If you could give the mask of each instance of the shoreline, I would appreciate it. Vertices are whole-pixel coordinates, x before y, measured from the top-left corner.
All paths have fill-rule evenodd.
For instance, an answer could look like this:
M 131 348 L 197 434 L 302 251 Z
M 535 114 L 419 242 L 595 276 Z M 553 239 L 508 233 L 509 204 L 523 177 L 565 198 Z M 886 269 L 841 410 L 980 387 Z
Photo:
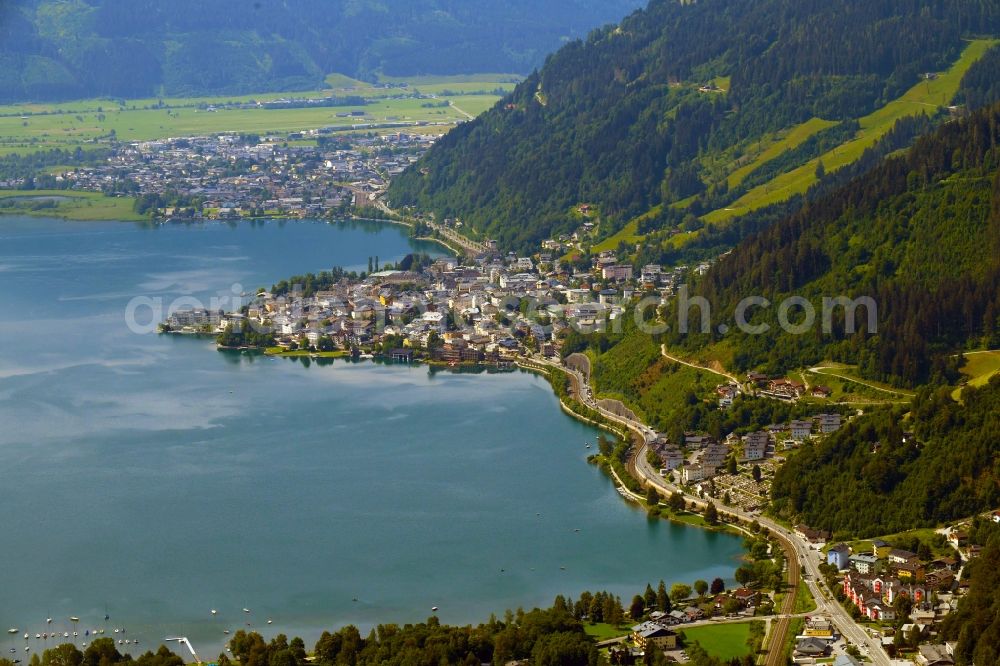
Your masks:
M 284 215 L 265 215 L 249 217 L 224 218 L 220 217 L 198 218 L 158 218 L 149 214 L 142 215 L 122 210 L 115 213 L 116 218 L 75 214 L 77 210 L 87 211 L 83 202 L 108 200 L 135 202 L 135 197 L 108 197 L 100 193 L 87 190 L 0 190 L 0 200 L 16 198 L 35 199 L 41 200 L 53 197 L 61 197 L 78 200 L 78 205 L 67 210 L 59 210 L 59 208 L 29 209 L 8 208 L 0 207 L 0 217 L 8 217 L 21 216 L 43 218 L 47 217 L 68 221 L 91 222 L 147 222 L 158 225 L 176 223 L 246 222 L 279 220 L 290 221 L 324 221 L 331 224 L 349 221 L 392 224 L 412 229 L 414 225 L 403 220 L 388 218 L 374 218 L 350 213 L 335 217 Z M 412 240 L 437 243 L 455 256 L 461 256 L 463 252 L 442 238 L 431 236 L 415 236 Z

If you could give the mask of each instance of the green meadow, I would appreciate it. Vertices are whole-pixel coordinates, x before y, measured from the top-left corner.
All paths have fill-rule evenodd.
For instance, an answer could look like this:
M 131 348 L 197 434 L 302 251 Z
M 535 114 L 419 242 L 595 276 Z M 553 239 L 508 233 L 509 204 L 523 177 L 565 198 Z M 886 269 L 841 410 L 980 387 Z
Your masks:
M 964 354 L 965 362 L 961 369 L 961 373 L 965 379 L 963 386 L 956 388 L 952 395 L 955 400 L 959 399 L 964 385 L 978 387 L 985 385 L 992 377 L 1000 372 L 1000 350 L 972 352 Z
M 709 655 L 723 661 L 728 661 L 734 658 L 738 659 L 751 653 L 748 643 L 750 636 L 750 622 L 745 623 L 735 623 L 701 626 L 682 629 L 687 644 L 698 642 Z
M 298 93 L 266 93 L 240 96 L 125 100 L 95 99 L 49 104 L 0 105 L 0 154 L 55 148 L 72 148 L 105 141 L 113 134 L 119 140 L 136 141 L 227 132 L 254 133 L 260 134 L 293 132 L 332 127 L 336 131 L 355 131 L 358 124 L 427 123 L 413 131 L 443 133 L 455 125 L 488 109 L 500 98 L 493 90 L 513 88 L 511 75 L 488 75 L 464 77 L 425 77 L 408 83 L 408 89 L 378 87 L 340 75 L 332 75 L 326 79 L 331 89 Z M 282 97 L 319 98 L 329 96 L 360 96 L 368 102 L 364 105 L 298 109 L 222 108 L 226 104 L 274 100 Z M 416 92 L 438 96 L 434 99 L 395 98 Z M 353 111 L 364 112 L 364 116 L 337 117 Z
M 980 58 L 998 40 L 980 39 L 970 41 L 961 56 L 949 70 L 932 79 L 919 82 L 900 97 L 859 120 L 861 127 L 854 139 L 793 170 L 780 175 L 768 182 L 749 191 L 729 207 L 711 212 L 702 218 L 709 223 L 720 223 L 742 214 L 785 200 L 797 194 L 803 194 L 816 180 L 815 173 L 820 160 L 827 172 L 832 172 L 857 160 L 863 152 L 891 130 L 896 121 L 903 117 L 921 114 L 931 114 L 941 107 L 948 105 L 958 90 L 962 78 L 970 66 Z
M 113 220 L 136 221 L 147 219 L 134 211 L 133 199 L 125 197 L 110 197 L 97 192 L 58 190 L 0 190 L 0 213 L 31 215 L 82 220 Z

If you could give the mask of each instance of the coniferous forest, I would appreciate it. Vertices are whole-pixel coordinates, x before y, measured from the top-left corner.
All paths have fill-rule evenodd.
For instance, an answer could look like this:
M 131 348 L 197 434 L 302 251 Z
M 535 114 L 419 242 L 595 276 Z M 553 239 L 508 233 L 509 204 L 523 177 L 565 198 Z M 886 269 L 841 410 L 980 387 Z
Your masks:
M 541 240 L 576 227 L 568 213 L 574 204 L 589 203 L 600 209 L 605 236 L 658 204 L 676 202 L 698 194 L 724 195 L 725 185 L 704 172 L 704 157 L 813 117 L 849 122 L 887 103 L 915 84 L 922 73 L 945 70 L 959 55 L 966 32 L 997 32 L 1000 11 L 997 5 L 970 0 L 919 2 L 875 1 L 711 0 L 695 3 L 655 0 L 647 8 L 628 17 L 619 25 L 597 30 L 585 40 L 567 44 L 490 111 L 446 136 L 421 162 L 394 182 L 388 195 L 395 206 L 413 205 L 442 217 L 459 218 L 479 234 L 498 239 L 503 246 L 519 250 L 534 249 Z M 728 95 L 704 93 L 696 86 L 728 79 Z

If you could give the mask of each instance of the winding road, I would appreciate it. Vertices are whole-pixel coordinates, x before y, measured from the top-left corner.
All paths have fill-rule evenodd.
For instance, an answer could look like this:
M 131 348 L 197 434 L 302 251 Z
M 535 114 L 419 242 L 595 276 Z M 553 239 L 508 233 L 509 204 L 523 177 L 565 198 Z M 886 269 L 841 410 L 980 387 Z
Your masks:
M 806 541 L 782 525 L 757 513 L 748 513 L 736 508 L 717 504 L 718 513 L 748 523 L 756 520 L 761 526 L 766 528 L 778 539 L 786 553 L 788 590 L 779 617 L 773 624 L 773 629 L 767 642 L 767 666 L 785 664 L 783 651 L 787 638 L 795 603 L 795 589 L 803 578 L 818 605 L 815 612 L 829 615 L 842 636 L 859 647 L 864 656 L 877 666 L 892 666 L 892 662 L 877 640 L 871 637 L 865 629 L 854 622 L 847 610 L 835 599 L 830 591 L 820 588 L 819 583 L 823 578 L 818 568 L 823 556 Z M 617 415 L 601 407 L 594 397 L 591 389 L 579 372 L 553 361 L 535 356 L 532 361 L 561 371 L 569 375 L 575 397 L 582 403 L 608 420 L 623 426 L 635 434 L 642 445 L 636 446 L 628 464 L 629 472 L 646 485 L 652 485 L 665 494 L 680 492 L 689 504 L 693 501 L 697 507 L 705 507 L 707 502 L 686 492 L 681 488 L 670 483 L 648 464 L 646 456 L 648 446 L 657 436 L 654 430 L 641 422 Z M 802 568 L 808 576 L 803 577 Z

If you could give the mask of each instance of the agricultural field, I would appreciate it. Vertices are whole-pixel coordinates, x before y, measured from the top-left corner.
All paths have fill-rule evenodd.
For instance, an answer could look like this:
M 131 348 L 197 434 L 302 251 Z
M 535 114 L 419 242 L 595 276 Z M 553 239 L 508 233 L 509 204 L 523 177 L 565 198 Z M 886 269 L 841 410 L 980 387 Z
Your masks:
M 232 132 L 263 134 L 293 132 L 329 127 L 337 131 L 353 131 L 359 125 L 375 125 L 389 123 L 426 123 L 414 131 L 443 133 L 458 123 L 476 116 L 492 106 L 500 98 L 493 91 L 512 88 L 512 78 L 508 75 L 487 75 L 454 81 L 449 77 L 421 79 L 421 87 L 395 88 L 378 87 L 338 75 L 331 75 L 327 80 L 332 89 L 302 93 L 271 93 L 243 96 L 125 100 L 97 99 L 51 104 L 0 105 L 0 154 L 21 153 L 50 148 L 72 148 L 105 141 L 111 136 L 126 141 Z M 330 96 L 360 96 L 367 101 L 365 105 L 290 109 L 228 108 L 224 105 L 291 97 L 312 99 Z M 398 98 L 418 92 L 436 97 L 431 99 Z M 364 112 L 364 116 L 337 117 L 349 112 Z

